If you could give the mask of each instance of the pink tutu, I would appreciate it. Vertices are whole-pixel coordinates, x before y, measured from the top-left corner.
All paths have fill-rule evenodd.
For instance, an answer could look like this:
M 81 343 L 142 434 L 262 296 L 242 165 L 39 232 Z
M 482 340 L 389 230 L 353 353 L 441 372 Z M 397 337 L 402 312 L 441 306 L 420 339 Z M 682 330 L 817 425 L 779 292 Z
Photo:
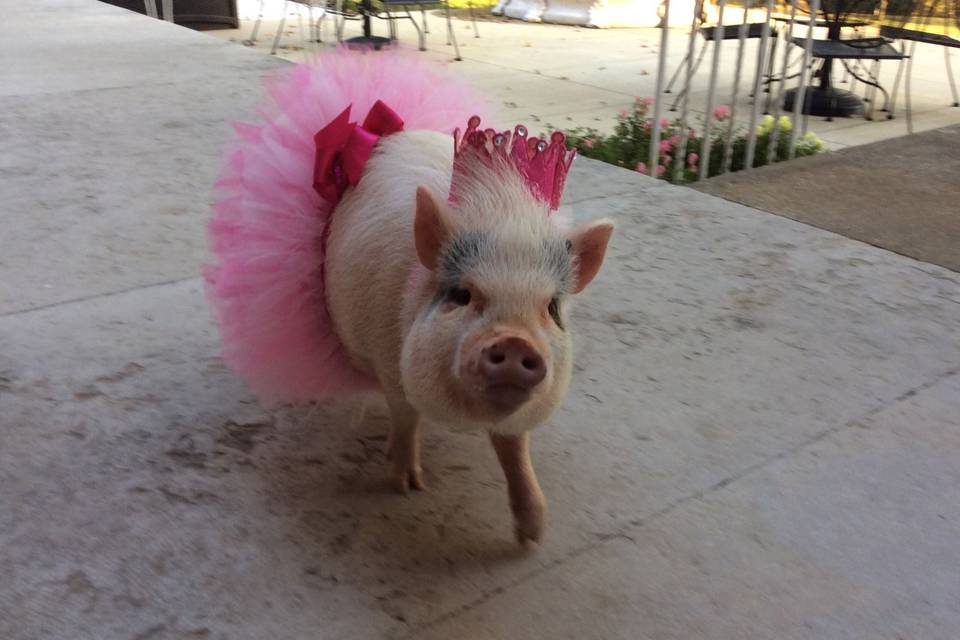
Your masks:
M 236 139 L 228 146 L 215 190 L 214 214 L 209 227 L 211 247 L 219 262 L 206 268 L 208 296 L 221 329 L 224 358 L 262 400 L 273 402 L 301 402 L 376 390 L 377 382 L 353 368 L 335 332 L 325 306 L 322 272 L 324 232 L 334 208 L 314 190 L 315 134 L 351 104 L 354 119 L 362 119 L 379 98 L 403 118 L 405 130 L 425 129 L 451 133 L 475 114 L 485 115 L 487 104 L 462 81 L 449 75 L 442 67 L 417 60 L 414 55 L 397 52 L 364 53 L 339 50 L 319 57 L 315 62 L 286 69 L 266 83 L 273 100 L 260 108 L 261 124 L 235 123 Z

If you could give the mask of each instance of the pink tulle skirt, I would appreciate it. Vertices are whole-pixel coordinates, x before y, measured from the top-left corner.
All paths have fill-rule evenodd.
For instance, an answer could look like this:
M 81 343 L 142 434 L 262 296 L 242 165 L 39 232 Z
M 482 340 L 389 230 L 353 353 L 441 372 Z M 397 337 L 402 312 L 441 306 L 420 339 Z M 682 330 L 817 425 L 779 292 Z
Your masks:
M 222 334 L 224 360 L 246 381 L 262 401 L 295 403 L 376 390 L 377 381 L 353 368 L 335 332 L 325 305 L 322 271 L 325 231 L 334 209 L 313 190 L 314 134 L 352 104 L 352 120 L 362 121 L 378 98 L 399 114 L 408 130 L 426 129 L 450 133 L 474 114 L 487 115 L 486 102 L 445 68 L 404 52 L 352 52 L 340 49 L 321 56 L 313 63 L 292 66 L 266 81 L 270 99 L 260 107 L 260 123 L 235 123 L 236 136 L 227 149 L 215 191 L 214 213 L 209 228 L 211 248 L 217 260 L 205 270 L 208 295 Z

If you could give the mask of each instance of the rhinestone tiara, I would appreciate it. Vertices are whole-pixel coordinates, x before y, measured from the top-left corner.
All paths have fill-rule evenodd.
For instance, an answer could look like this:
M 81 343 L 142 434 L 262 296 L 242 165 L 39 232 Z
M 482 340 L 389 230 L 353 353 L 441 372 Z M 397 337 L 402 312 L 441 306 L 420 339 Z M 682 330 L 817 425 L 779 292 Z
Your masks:
M 567 174 L 576 154 L 575 150 L 566 148 L 564 133 L 557 131 L 551 133 L 549 140 L 529 136 L 527 128 L 519 124 L 511 131 L 497 132 L 491 128 L 480 130 L 481 119 L 474 115 L 468 122 L 466 130 L 461 133 L 459 127 L 454 133 L 454 164 L 450 200 L 455 203 L 459 185 L 471 172 L 471 162 L 479 161 L 488 167 L 497 170 L 512 168 L 522 177 L 533 196 L 548 205 L 551 211 L 558 209 Z

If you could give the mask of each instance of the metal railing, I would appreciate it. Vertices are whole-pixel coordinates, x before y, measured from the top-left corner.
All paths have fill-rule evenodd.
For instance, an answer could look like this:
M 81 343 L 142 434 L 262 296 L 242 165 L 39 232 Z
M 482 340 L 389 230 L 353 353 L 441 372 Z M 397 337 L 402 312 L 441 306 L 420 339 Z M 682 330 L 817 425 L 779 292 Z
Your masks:
M 779 9 L 789 12 L 789 17 L 775 14 L 775 0 L 754 0 L 728 7 L 728 0 L 718 0 L 715 9 L 715 25 L 707 27 L 702 20 L 704 0 L 693 0 L 696 4 L 686 42 L 686 54 L 668 83 L 670 48 L 671 30 L 663 27 L 661 34 L 651 129 L 651 141 L 647 169 L 654 178 L 661 172 L 661 143 L 664 133 L 664 102 L 676 79 L 682 74 L 682 85 L 671 110 L 679 106 L 679 117 L 667 126 L 680 134 L 669 169 L 675 183 L 689 167 L 685 160 L 689 149 L 693 110 L 691 104 L 695 74 L 710 44 L 712 49 L 705 101 L 702 137 L 698 151 L 700 159 L 696 179 L 707 178 L 716 144 L 721 146 L 719 173 L 731 171 L 733 161 L 739 103 L 746 83 L 752 97 L 745 132 L 745 148 L 737 147 L 743 158 L 742 170 L 751 170 L 758 161 L 758 129 L 761 107 L 779 123 L 788 81 L 794 81 L 792 109 L 784 113 L 790 120 L 790 127 L 774 125 L 766 137 L 762 157 L 769 162 L 774 159 L 782 129 L 791 133 L 785 159 L 795 158 L 799 137 L 807 132 L 807 117 L 803 107 L 811 77 L 813 40 L 816 24 L 809 20 L 819 12 L 820 0 L 791 0 Z M 718 88 L 722 57 L 731 53 L 722 50 L 725 43 L 736 43 L 732 84 Z M 753 77 L 744 77 L 748 40 L 759 40 Z M 662 0 L 662 25 L 670 24 L 671 4 L 683 3 L 686 8 L 691 0 Z M 711 116 L 717 105 L 729 105 L 729 113 L 722 120 Z M 802 55 L 790 44 L 801 31 Z M 704 38 L 703 48 L 697 56 L 697 41 Z M 731 24 L 731 14 L 742 17 Z M 778 52 L 777 42 L 782 42 L 782 50 Z

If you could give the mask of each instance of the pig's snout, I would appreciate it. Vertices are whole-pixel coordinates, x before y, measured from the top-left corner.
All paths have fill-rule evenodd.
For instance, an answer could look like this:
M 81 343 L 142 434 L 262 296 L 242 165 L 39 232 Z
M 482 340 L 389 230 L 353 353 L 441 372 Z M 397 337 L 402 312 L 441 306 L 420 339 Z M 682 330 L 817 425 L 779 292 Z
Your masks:
M 546 373 L 546 364 L 542 355 L 527 341 L 518 337 L 507 337 L 496 340 L 482 349 L 479 371 L 486 385 L 489 399 L 500 410 L 515 410 L 529 398 L 531 390 L 544 380 Z
M 480 371 L 487 383 L 491 386 L 507 385 L 529 390 L 541 382 L 547 373 L 543 357 L 527 341 L 517 337 L 510 337 L 499 340 L 488 346 L 483 350 L 480 366 Z

